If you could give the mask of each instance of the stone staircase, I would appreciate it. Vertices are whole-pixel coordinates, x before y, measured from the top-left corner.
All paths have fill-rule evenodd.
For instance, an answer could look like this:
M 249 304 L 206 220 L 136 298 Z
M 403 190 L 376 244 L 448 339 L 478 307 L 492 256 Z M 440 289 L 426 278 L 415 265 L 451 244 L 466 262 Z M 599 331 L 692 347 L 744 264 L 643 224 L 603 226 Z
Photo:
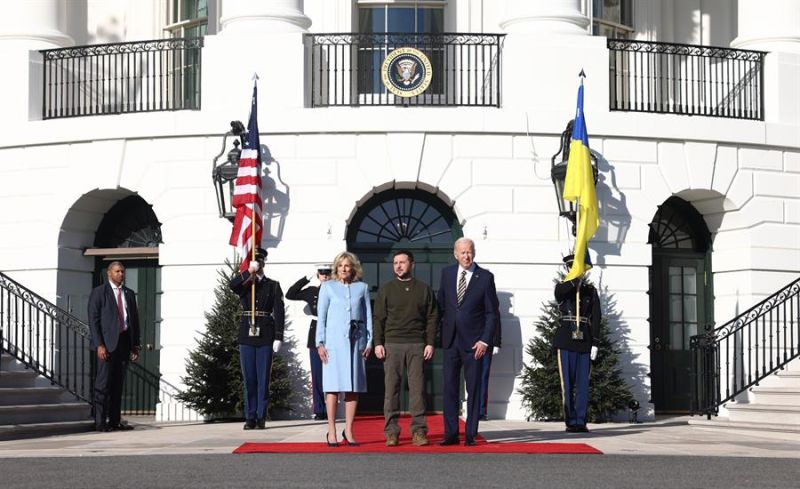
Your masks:
M 48 380 L 29 369 L 6 353 L 0 353 L 0 440 L 33 437 L 89 431 L 95 428 L 90 416 L 91 406 L 86 402 L 78 399 L 64 389 L 54 385 Z
M 800 433 L 800 359 L 794 359 L 784 369 L 764 379 L 756 386 L 750 388 L 747 399 L 735 402 L 728 402 L 724 406 L 728 413 L 727 417 L 712 418 L 712 420 L 703 419 L 690 421 L 690 424 L 713 426 L 721 426 L 738 429 Z

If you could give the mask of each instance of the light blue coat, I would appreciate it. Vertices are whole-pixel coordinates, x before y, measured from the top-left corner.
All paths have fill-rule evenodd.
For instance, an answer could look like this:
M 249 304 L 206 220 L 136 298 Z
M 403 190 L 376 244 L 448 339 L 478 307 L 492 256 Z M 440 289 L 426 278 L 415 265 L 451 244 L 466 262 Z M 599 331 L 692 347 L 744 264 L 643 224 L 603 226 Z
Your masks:
M 319 291 L 318 304 L 318 316 L 316 336 L 316 344 L 325 346 L 328 356 L 328 361 L 322 368 L 323 378 L 322 387 L 325 392 L 366 392 L 367 388 L 365 365 L 365 361 L 362 355 L 365 349 L 372 346 L 372 316 L 367 283 L 355 282 L 346 285 L 334 279 L 323 283 Z M 350 338 L 350 319 L 359 320 L 359 327 L 354 339 Z

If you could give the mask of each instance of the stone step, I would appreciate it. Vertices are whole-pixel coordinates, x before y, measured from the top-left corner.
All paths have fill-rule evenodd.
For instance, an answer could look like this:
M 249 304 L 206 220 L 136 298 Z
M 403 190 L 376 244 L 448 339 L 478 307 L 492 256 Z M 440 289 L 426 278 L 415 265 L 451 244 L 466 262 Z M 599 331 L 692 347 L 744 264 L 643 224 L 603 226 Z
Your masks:
M 728 409 L 730 422 L 755 423 L 776 423 L 800 427 L 800 406 L 796 405 L 790 406 L 777 404 L 747 403 L 729 403 L 724 406 Z
M 85 421 L 90 419 L 91 408 L 89 404 L 84 402 L 63 402 L 59 403 L 35 405 L 27 404 L 18 404 L 14 405 L 0 406 L 0 425 L 31 424 L 71 421 Z
M 60 435 L 67 434 L 89 432 L 94 430 L 94 422 L 82 420 L 80 421 L 70 421 L 46 423 L 16 424 L 0 425 L 0 440 L 9 440 Z
M 765 432 L 763 431 L 786 433 L 793 433 L 800 434 L 800 426 L 796 425 L 791 425 L 776 423 L 760 423 L 732 422 L 729 418 L 719 417 L 713 417 L 709 420 L 704 417 L 691 417 L 688 422 L 689 425 L 707 427 L 722 428 L 731 430 L 752 431 Z
M 0 388 L 23 387 L 33 387 L 38 376 L 38 374 L 31 370 L 0 370 Z
M 800 406 L 800 387 L 783 387 L 761 386 L 757 386 L 750 389 L 753 394 L 752 404 L 767 404 L 791 406 Z
M 0 387 L 0 406 L 23 404 L 23 405 L 40 404 L 48 404 L 59 403 L 64 393 L 63 388 L 52 386 L 45 387 Z
M 800 371 L 791 371 L 783 370 L 762 380 L 759 384 L 759 386 L 766 387 L 790 387 L 800 389 Z

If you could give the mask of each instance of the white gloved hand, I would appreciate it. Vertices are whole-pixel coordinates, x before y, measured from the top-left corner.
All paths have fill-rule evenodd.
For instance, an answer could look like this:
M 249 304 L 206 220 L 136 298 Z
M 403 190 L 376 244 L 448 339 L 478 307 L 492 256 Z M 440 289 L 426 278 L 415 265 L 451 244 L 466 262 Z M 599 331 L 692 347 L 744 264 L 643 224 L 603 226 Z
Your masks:
M 591 349 L 590 356 L 590 358 L 593 362 L 597 357 L 598 351 L 598 347 L 596 346 L 592 346 Z
M 272 350 L 273 348 L 273 352 L 277 353 L 280 349 L 282 344 L 282 341 L 278 340 L 274 340 Z
M 500 347 L 495 346 L 492 351 L 492 355 L 495 355 L 499 353 L 500 349 Z
M 258 261 L 251 261 L 249 265 L 249 273 L 254 274 L 258 272 L 260 268 L 260 265 Z

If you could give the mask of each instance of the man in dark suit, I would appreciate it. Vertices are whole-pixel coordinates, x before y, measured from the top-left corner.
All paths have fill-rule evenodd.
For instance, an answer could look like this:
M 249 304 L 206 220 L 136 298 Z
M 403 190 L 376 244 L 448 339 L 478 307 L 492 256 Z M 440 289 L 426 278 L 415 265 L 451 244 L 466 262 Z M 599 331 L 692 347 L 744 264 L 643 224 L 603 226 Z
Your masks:
M 499 306 L 493 274 L 474 263 L 475 249 L 474 242 L 467 238 L 461 238 L 454 244 L 454 255 L 458 263 L 447 267 L 442 270 L 437 299 L 441 321 L 441 335 L 444 358 L 443 366 L 444 376 L 444 419 L 445 435 L 441 445 L 453 445 L 458 443 L 459 428 L 458 423 L 460 374 L 463 367 L 468 401 L 465 434 L 465 446 L 474 446 L 478 429 L 479 417 L 481 360 L 492 344 Z
M 312 384 L 312 399 L 313 415 L 315 420 L 326 420 L 327 416 L 322 383 L 322 363 L 316 345 L 317 303 L 320 286 L 307 286 L 311 282 L 311 277 L 302 277 L 286 291 L 286 300 L 301 300 L 307 303 L 312 317 L 307 342 L 310 361 Z M 316 275 L 321 284 L 331 278 L 331 265 L 317 265 Z
M 97 371 L 94 397 L 95 427 L 99 431 L 131 430 L 132 426 L 121 423 L 121 398 L 128 362 L 137 360 L 140 352 L 140 336 L 138 311 L 134 292 L 124 285 L 125 268 L 121 262 L 112 260 L 107 269 L 108 282 L 93 289 L 88 302 L 88 317 L 91 334 L 91 347 L 96 350 L 97 362 Z

